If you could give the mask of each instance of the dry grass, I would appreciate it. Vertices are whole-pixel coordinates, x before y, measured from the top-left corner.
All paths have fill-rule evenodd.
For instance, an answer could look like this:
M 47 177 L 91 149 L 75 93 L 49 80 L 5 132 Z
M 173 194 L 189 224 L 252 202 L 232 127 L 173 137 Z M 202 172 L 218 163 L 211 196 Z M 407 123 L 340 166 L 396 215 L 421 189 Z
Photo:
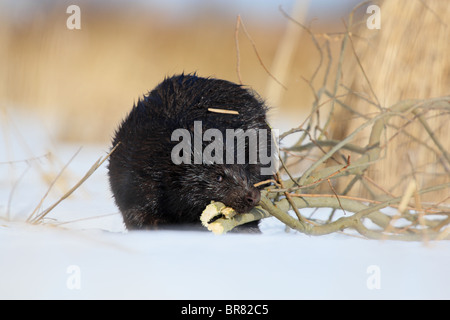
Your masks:
M 402 100 L 411 99 L 427 99 L 449 95 L 450 91 L 450 29 L 447 21 L 450 16 L 450 2 L 437 0 L 420 1 L 399 0 L 401 1 L 380 1 L 382 19 L 381 30 L 370 30 L 366 28 L 364 19 L 360 24 L 356 23 L 352 26 L 354 52 L 358 56 L 369 82 L 361 71 L 356 60 L 352 58 L 352 48 L 347 49 L 349 54 L 345 64 L 341 93 L 351 92 L 343 102 L 362 114 L 368 115 L 379 112 L 380 108 L 387 108 Z M 402 117 L 395 117 L 387 128 L 383 144 L 385 144 L 383 160 L 374 165 L 368 172 L 368 177 L 394 195 L 402 195 L 410 181 L 406 178 L 413 174 L 419 187 L 428 187 L 437 183 L 444 183 L 450 181 L 450 167 L 444 154 L 450 152 L 450 140 L 449 113 L 430 106 L 419 114 Z M 339 140 L 346 136 L 365 120 L 344 108 L 337 108 L 336 113 L 336 121 L 331 127 L 332 138 Z M 425 195 L 422 201 L 438 201 L 449 196 L 447 189 L 429 196 Z M 358 136 L 362 140 L 369 135 L 367 131 Z M 437 139 L 427 132 L 429 128 Z M 360 184 L 356 189 L 363 190 Z
M 282 113 L 291 118 L 289 107 L 293 107 L 297 127 L 284 135 L 299 133 L 300 137 L 294 147 L 284 150 L 283 173 L 288 173 L 289 179 L 283 181 L 278 175 L 276 188 L 269 188 L 262 201 L 263 207 L 291 227 L 306 233 L 319 235 L 347 228 L 357 229 L 362 235 L 373 238 L 391 237 L 401 239 L 448 239 L 448 213 L 450 174 L 449 92 L 450 74 L 448 18 L 450 14 L 450 4 L 445 1 L 402 0 L 381 2 L 382 23 L 380 31 L 367 30 L 364 19 L 344 22 L 349 32 L 320 34 L 318 30 L 290 21 L 304 30 L 299 47 L 295 48 L 289 70 L 282 83 L 288 88 L 279 100 Z M 115 126 L 129 109 L 133 101 L 155 85 L 166 75 L 183 71 L 215 76 L 237 82 L 236 67 L 236 21 L 222 21 L 212 18 L 196 20 L 194 24 L 174 27 L 156 19 L 149 21 L 145 15 L 135 14 L 131 17 L 119 12 L 92 12 L 86 15 L 81 32 L 64 29 L 64 18 L 54 13 L 28 21 L 26 25 L 14 26 L 2 19 L 1 39 L 8 44 L 0 57 L 0 102 L 5 105 L 23 105 L 54 116 L 60 126 L 60 138 L 67 140 L 88 140 L 107 141 Z M 283 29 L 255 27 L 245 23 L 245 36 L 239 39 L 239 70 L 243 83 L 250 85 L 264 96 L 270 69 Z M 303 216 L 299 208 L 325 206 L 348 211 L 350 215 L 333 222 L 333 214 L 325 221 L 314 221 Z M 383 229 L 384 233 L 368 229 L 362 224 L 367 218 Z M 398 215 L 388 216 L 378 210 L 392 205 L 398 209 Z M 409 226 L 401 228 L 393 225 L 401 217 L 411 222 Z M 295 206 L 298 220 L 288 216 L 286 212 Z M 306 119 L 299 118 L 304 107 L 311 111 Z M 438 214 L 442 220 L 425 219 Z M 278 201 L 276 208 L 271 201 Z
M 0 125 L 6 132 L 12 124 L 9 115 L 12 109 L 32 110 L 32 114 L 39 113 L 39 119 L 51 119 L 56 129 L 58 142 L 100 142 L 107 146 L 114 129 L 138 98 L 151 89 L 167 75 L 180 72 L 197 72 L 201 75 L 218 77 L 237 82 L 236 69 L 235 18 L 227 19 L 210 12 L 180 23 L 167 22 L 166 16 L 158 12 L 134 11 L 122 8 L 101 11 L 84 3 L 82 10 L 82 30 L 74 31 L 66 29 L 66 7 L 62 4 L 56 4 L 44 11 L 39 10 L 24 19 L 16 20 L 6 11 L 0 12 Z M 296 52 L 297 58 L 285 83 L 288 88 L 284 93 L 282 105 L 287 107 L 298 117 L 302 108 L 311 97 L 307 86 L 303 81 L 299 81 L 301 74 L 310 72 L 309 60 L 315 56 L 308 38 Z M 284 25 L 274 26 L 248 21 L 243 17 L 246 28 L 257 46 L 259 55 L 269 68 L 284 29 Z M 255 56 L 254 48 L 247 38 L 241 35 L 239 39 L 242 81 L 264 95 L 265 88 L 268 77 Z M 70 169 L 63 170 L 68 165 L 59 161 L 57 153 L 53 153 L 46 158 L 55 165 L 43 170 L 38 162 L 33 163 L 32 170 L 38 170 L 41 174 L 43 185 L 67 194 L 72 184 L 68 178 Z M 2 160 L 15 161 L 8 149 L 8 135 L 4 134 L 6 150 L 0 150 L 4 154 Z M 37 210 L 32 217 L 42 215 Z M 30 159 L 37 155 L 26 153 Z M 21 147 L 26 148 L 26 140 Z M 281 14 L 275 10 L 274 15 Z
M 28 20 L 12 21 L 6 16 L 0 18 L 0 40 L 2 48 L 0 52 L 0 105 L 33 109 L 54 120 L 60 139 L 67 141 L 94 141 L 107 142 L 116 126 L 130 109 L 134 101 L 150 90 L 166 76 L 182 72 L 196 72 L 204 76 L 213 76 L 237 82 L 234 30 L 235 18 L 226 19 L 219 16 L 200 15 L 194 19 L 179 24 L 166 22 L 164 15 L 153 12 L 131 12 L 124 8 L 102 12 L 85 4 L 82 11 L 82 30 L 68 30 L 65 26 L 67 15 L 64 7 L 55 5 L 44 14 L 31 16 Z M 296 114 L 312 98 L 307 86 L 301 79 L 301 75 L 311 73 L 310 60 L 315 53 L 311 43 L 307 38 L 301 47 L 296 48 L 296 58 L 292 65 L 290 74 L 286 81 L 287 90 L 280 105 L 293 108 Z M 257 45 L 259 54 L 269 69 L 284 29 L 284 25 L 276 26 L 247 22 L 243 16 L 247 30 Z M 240 67 L 243 83 L 252 87 L 264 97 L 268 77 L 255 56 L 252 45 L 244 36 L 240 38 L 241 63 Z M 276 10 L 273 15 L 281 15 Z
M 340 36 L 341 49 L 338 56 L 331 54 L 330 47 L 331 34 L 318 34 L 300 23 L 295 22 L 310 35 L 321 58 L 313 77 L 305 79 L 315 96 L 309 116 L 296 127 L 282 134 L 281 139 L 297 132 L 301 134 L 295 146 L 280 149 L 281 166 L 274 186 L 268 187 L 262 195 L 260 207 L 245 215 L 245 221 L 274 216 L 291 228 L 310 235 L 321 235 L 353 228 L 363 237 L 378 239 L 417 240 L 449 239 L 450 137 L 447 124 L 450 119 L 449 72 L 448 45 L 448 28 L 443 22 L 449 15 L 450 4 L 441 2 L 386 2 L 380 8 L 386 17 L 380 31 L 366 31 L 364 17 L 361 22 L 356 19 L 357 8 L 366 8 L 367 2 L 358 6 L 344 23 L 348 30 Z M 303 216 L 302 208 L 334 208 L 325 220 Z M 379 211 L 388 207 L 397 209 L 395 214 Z M 409 28 L 410 21 L 415 21 L 420 27 Z M 335 217 L 336 210 L 342 210 L 341 217 Z M 288 214 L 289 210 L 295 211 L 295 216 Z M 405 14 L 402 6 L 409 7 Z M 438 41 L 439 45 L 433 46 L 434 41 Z M 287 18 L 296 21 L 286 13 Z

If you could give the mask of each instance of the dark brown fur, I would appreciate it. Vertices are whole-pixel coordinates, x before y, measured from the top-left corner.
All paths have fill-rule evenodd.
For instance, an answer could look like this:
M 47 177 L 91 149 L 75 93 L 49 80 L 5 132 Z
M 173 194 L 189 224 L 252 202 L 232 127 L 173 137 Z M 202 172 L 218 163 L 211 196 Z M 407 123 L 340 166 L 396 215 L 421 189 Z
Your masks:
M 182 128 L 187 129 L 193 135 L 193 121 L 202 121 L 204 131 L 213 127 L 223 132 L 227 129 L 269 129 L 266 120 L 266 108 L 263 102 L 250 91 L 237 84 L 222 80 L 199 77 L 195 75 L 180 75 L 166 79 L 134 106 L 130 113 L 117 130 L 113 142 L 113 146 L 120 144 L 110 157 L 109 168 L 110 185 L 117 205 L 122 213 L 127 229 L 139 229 L 184 224 L 198 224 L 201 213 L 211 200 L 220 201 L 242 213 L 250 210 L 259 202 L 260 192 L 252 185 L 266 178 L 260 174 L 260 164 L 174 164 L 171 159 L 171 151 L 178 141 L 171 141 L 172 131 Z M 238 115 L 209 112 L 207 108 L 216 108 L 239 111 Z M 257 223 L 252 223 L 248 227 L 256 227 Z

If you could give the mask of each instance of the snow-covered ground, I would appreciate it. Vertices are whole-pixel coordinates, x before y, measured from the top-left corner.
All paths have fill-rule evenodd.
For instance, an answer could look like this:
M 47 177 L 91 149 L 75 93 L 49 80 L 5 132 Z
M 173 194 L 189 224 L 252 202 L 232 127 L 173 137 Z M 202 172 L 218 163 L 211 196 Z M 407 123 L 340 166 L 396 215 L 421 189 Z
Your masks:
M 319 298 L 342 299 L 450 299 L 450 243 L 446 241 L 425 244 L 414 242 L 370 241 L 341 234 L 317 237 L 311 237 L 292 232 L 286 233 L 282 224 L 273 219 L 265 219 L 262 223 L 262 235 L 229 234 L 219 237 L 208 232 L 170 231 L 126 232 L 119 213 L 112 200 L 106 175 L 106 164 L 97 170 L 85 184 L 50 213 L 43 224 L 38 226 L 23 222 L 39 203 L 55 176 L 79 149 L 79 145 L 60 145 L 52 143 L 51 134 L 36 117 L 32 119 L 8 113 L 7 121 L 1 121 L 0 144 L 0 256 L 0 299 L 32 298 L 81 299 L 135 298 L 158 299 L 314 299 Z M 98 158 L 105 155 L 109 145 L 96 146 L 84 146 L 57 181 L 41 206 L 41 210 L 47 208 L 79 180 Z M 43 157 L 50 151 L 52 155 Z

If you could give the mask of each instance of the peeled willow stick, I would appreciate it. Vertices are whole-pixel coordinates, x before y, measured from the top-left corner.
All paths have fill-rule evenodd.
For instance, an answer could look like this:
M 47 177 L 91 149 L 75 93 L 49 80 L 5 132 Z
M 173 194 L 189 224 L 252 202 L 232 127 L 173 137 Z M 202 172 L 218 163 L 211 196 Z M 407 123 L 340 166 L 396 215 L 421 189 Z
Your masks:
M 402 231 L 395 228 L 391 228 L 392 233 L 387 234 L 386 230 L 390 224 L 392 218 L 378 211 L 393 204 L 401 202 L 403 197 L 396 197 L 375 205 L 367 205 L 358 201 L 342 198 L 338 201 L 335 197 L 323 196 L 325 197 L 304 198 L 298 197 L 291 199 L 297 208 L 327 208 L 344 209 L 348 212 L 353 212 L 353 214 L 340 218 L 333 222 L 320 225 L 313 225 L 303 221 L 296 219 L 287 213 L 292 207 L 286 199 L 273 202 L 267 197 L 267 191 L 262 191 L 260 205 L 261 206 L 257 206 L 248 213 L 235 215 L 231 218 L 222 217 L 210 223 L 204 224 L 209 230 L 216 234 L 223 234 L 231 230 L 235 227 L 249 222 L 262 219 L 273 216 L 291 228 L 309 235 L 324 235 L 343 230 L 349 228 L 354 229 L 362 235 L 372 239 L 385 239 L 411 241 L 422 240 L 423 233 L 418 230 L 415 232 Z M 447 183 L 419 190 L 417 194 L 423 194 L 450 187 L 450 183 Z M 382 229 L 380 230 L 372 230 L 365 227 L 362 220 L 366 218 L 370 219 Z M 437 232 L 427 233 L 431 240 L 436 239 L 450 239 L 450 235 Z M 223 204 L 215 202 L 220 205 L 213 216 L 220 215 Z
M 212 201 L 212 203 L 206 207 L 201 216 L 200 219 L 203 225 L 204 226 L 215 234 L 222 234 L 226 233 L 231 230 L 235 227 L 252 221 L 259 220 L 265 218 L 270 217 L 269 213 L 260 207 L 256 207 L 252 209 L 249 213 L 241 214 L 237 214 L 231 207 L 226 207 L 224 203 Z
M 239 112 L 234 110 L 230 110 L 215 108 L 208 108 L 208 111 L 216 113 L 231 114 L 233 114 L 238 115 L 239 113 Z
M 266 217 L 273 216 L 291 228 L 309 235 L 323 235 L 349 228 L 354 229 L 368 238 L 406 240 L 421 240 L 424 233 L 417 225 L 414 219 L 410 220 L 411 224 L 404 228 L 397 228 L 389 227 L 392 222 L 392 217 L 382 213 L 379 210 L 401 202 L 403 197 L 393 197 L 383 202 L 373 205 L 350 199 L 325 196 L 308 198 L 295 194 L 291 194 L 290 202 L 286 199 L 276 200 L 276 194 L 281 195 L 285 192 L 295 192 L 299 189 L 314 186 L 331 177 L 336 178 L 343 175 L 361 175 L 368 167 L 379 159 L 381 151 L 380 141 L 388 119 L 394 116 L 400 116 L 424 107 L 424 105 L 438 100 L 447 102 L 448 97 L 434 99 L 422 100 L 410 100 L 400 101 L 354 130 L 351 134 L 341 141 L 332 144 L 332 148 L 319 159 L 309 168 L 305 172 L 297 182 L 298 187 L 294 187 L 294 181 L 290 180 L 284 181 L 284 188 L 279 188 L 270 187 L 269 194 L 266 190 L 261 193 L 260 207 L 246 214 L 239 214 L 232 217 L 227 217 L 222 213 L 221 208 L 215 209 L 213 215 L 218 217 L 213 220 L 209 219 L 204 225 L 215 233 L 225 233 L 239 225 Z M 339 165 L 320 168 L 319 166 L 332 156 L 336 152 L 350 143 L 360 131 L 369 126 L 371 130 L 368 143 L 364 151 L 356 161 L 348 162 L 346 166 Z M 306 208 L 314 208 L 325 207 L 345 210 L 349 214 L 335 221 L 318 225 L 314 225 L 303 219 L 296 219 L 287 213 L 294 205 L 297 209 Z M 450 183 L 445 183 L 416 191 L 418 195 L 443 189 L 450 188 Z M 366 217 L 379 226 L 382 230 L 371 230 L 364 226 L 363 222 Z M 437 238 L 439 229 L 426 234 L 432 239 Z M 450 238 L 446 233 L 441 233 L 440 238 Z M 445 211 L 441 215 L 447 216 Z

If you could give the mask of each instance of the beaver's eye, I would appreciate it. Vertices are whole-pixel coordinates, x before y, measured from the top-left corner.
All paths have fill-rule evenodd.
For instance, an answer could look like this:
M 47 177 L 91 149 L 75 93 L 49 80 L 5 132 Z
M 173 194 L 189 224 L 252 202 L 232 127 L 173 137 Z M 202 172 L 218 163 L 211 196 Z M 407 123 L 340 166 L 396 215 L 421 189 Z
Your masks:
M 218 182 L 222 182 L 223 180 L 223 176 L 221 175 L 217 175 L 216 179 Z

